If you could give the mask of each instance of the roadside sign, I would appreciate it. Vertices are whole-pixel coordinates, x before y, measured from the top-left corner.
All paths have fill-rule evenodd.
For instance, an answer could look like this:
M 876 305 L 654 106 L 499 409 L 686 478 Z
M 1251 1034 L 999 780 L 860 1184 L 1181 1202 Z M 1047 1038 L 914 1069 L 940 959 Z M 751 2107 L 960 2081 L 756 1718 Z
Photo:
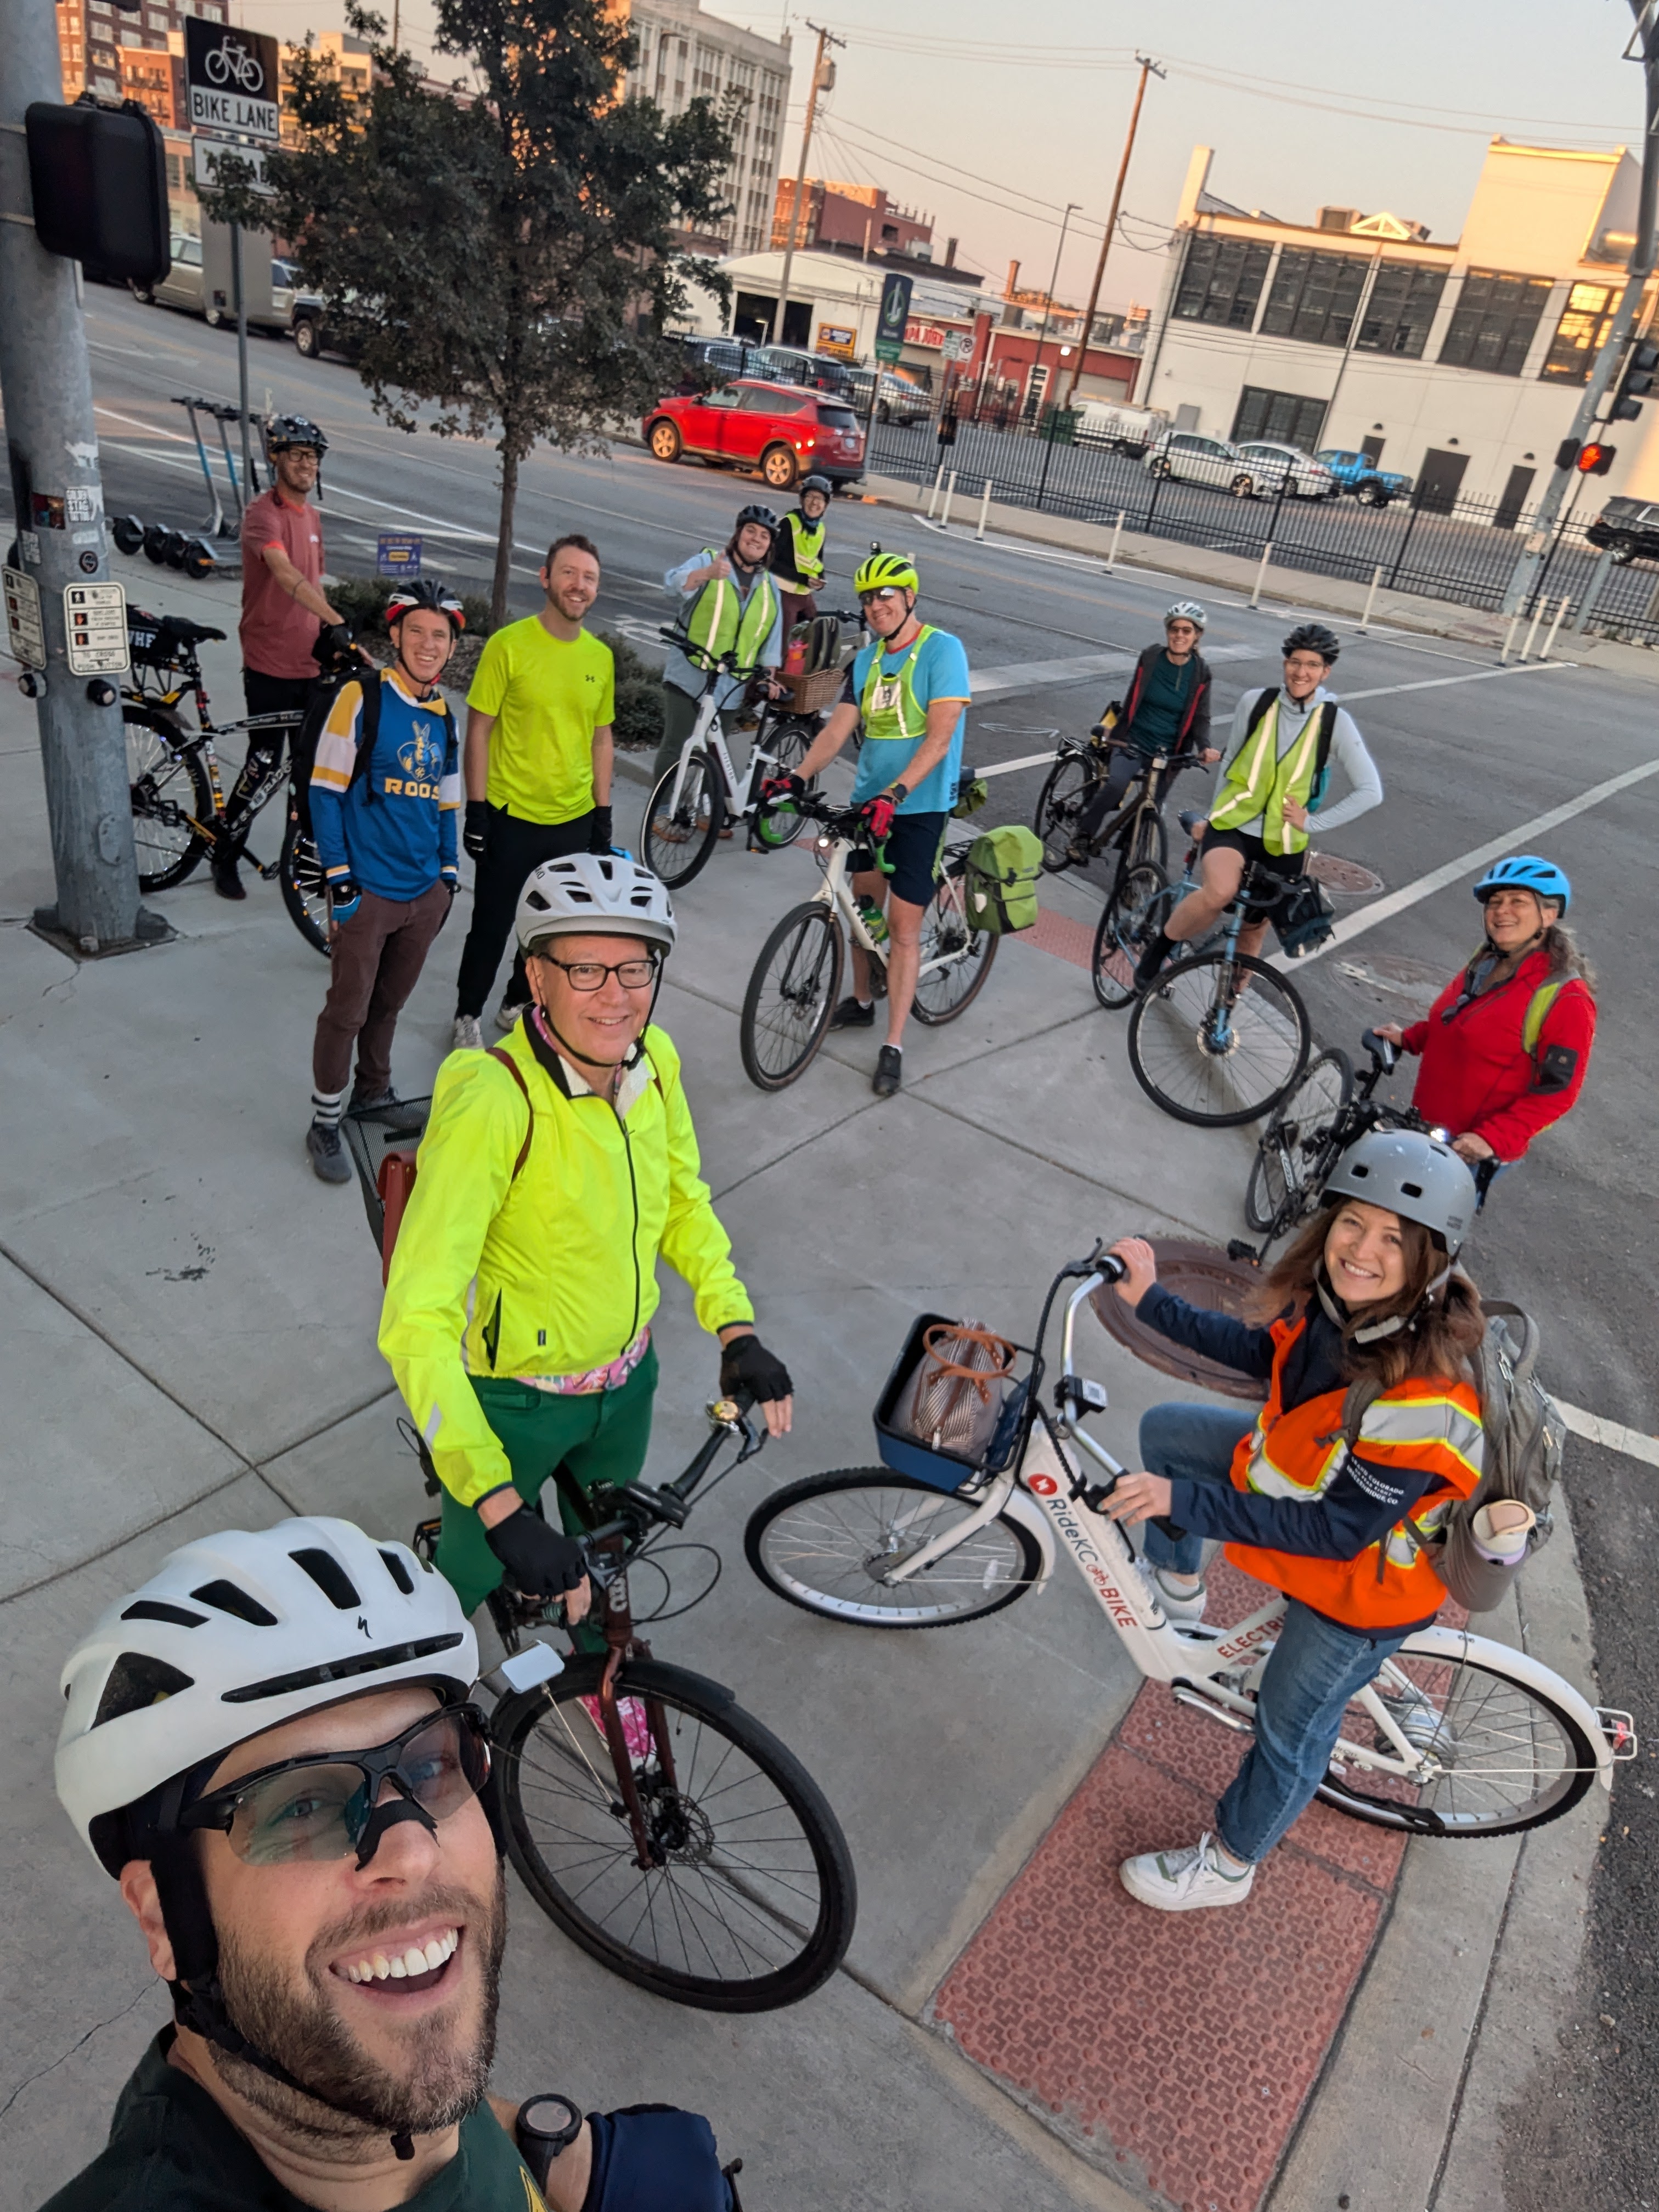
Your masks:
M 20 570 L 7 565 L 0 573 L 3 579 L 3 592 L 10 656 L 26 665 L 43 671 L 47 665 L 39 586 L 35 580 Z
M 265 154 L 260 148 L 198 136 L 194 141 L 194 176 L 197 185 L 214 188 L 222 181 L 216 172 L 227 156 L 246 164 L 253 170 L 252 190 L 268 193 L 273 189 L 266 183 L 264 166 Z
M 956 331 L 945 331 L 943 340 L 943 356 L 946 362 L 964 362 L 971 356 L 973 349 L 973 337 L 970 332 Z
M 421 536 L 386 532 L 380 532 L 377 542 L 377 573 L 382 576 L 398 578 L 416 578 L 422 571 L 422 539 Z
M 857 333 L 854 326 L 820 322 L 817 326 L 816 349 L 819 352 L 851 361 L 856 357 Z
M 228 131 L 276 142 L 279 137 L 280 90 L 277 44 L 272 36 L 191 17 L 184 23 L 190 125 L 193 130 Z
M 129 646 L 125 589 L 119 582 L 67 585 L 64 590 L 64 602 L 68 664 L 70 674 L 88 676 L 118 674 L 129 666 Z
M 874 349 L 878 361 L 890 363 L 899 360 L 906 333 L 913 283 L 910 277 L 893 271 L 884 280 Z

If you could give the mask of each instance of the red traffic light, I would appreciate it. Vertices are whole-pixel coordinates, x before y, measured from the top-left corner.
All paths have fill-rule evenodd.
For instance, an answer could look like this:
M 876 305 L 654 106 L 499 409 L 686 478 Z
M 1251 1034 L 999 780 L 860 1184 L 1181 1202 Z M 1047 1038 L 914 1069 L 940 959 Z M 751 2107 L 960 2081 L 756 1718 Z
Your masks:
M 1576 465 L 1578 471 L 1585 474 L 1606 475 L 1610 470 L 1616 455 L 1616 447 L 1601 443 L 1591 442 L 1584 445 L 1579 451 Z

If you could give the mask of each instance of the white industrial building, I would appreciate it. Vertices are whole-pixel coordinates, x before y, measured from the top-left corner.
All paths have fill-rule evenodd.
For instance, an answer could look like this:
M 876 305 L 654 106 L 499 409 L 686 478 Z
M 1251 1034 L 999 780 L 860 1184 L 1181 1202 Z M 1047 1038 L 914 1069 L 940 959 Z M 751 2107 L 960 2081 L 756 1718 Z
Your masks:
M 786 341 L 865 362 L 872 361 L 887 261 L 826 252 L 798 251 L 792 260 Z M 950 279 L 942 264 L 939 274 L 915 275 L 913 264 L 905 266 L 913 277 L 909 331 L 901 362 L 936 373 L 940 363 L 943 331 L 969 331 L 977 315 L 1001 316 L 1004 302 L 987 289 L 982 279 Z M 733 288 L 729 310 L 707 295 L 695 293 L 693 312 L 682 326 L 706 336 L 730 332 L 759 342 L 775 319 L 785 255 L 779 248 L 722 260 L 721 271 Z
M 1557 150 L 1492 140 L 1459 239 L 1436 242 L 1413 221 L 1327 207 L 1310 225 L 1233 207 L 1209 191 L 1212 149 L 1194 149 L 1135 399 L 1210 435 L 1365 450 L 1416 478 L 1427 504 L 1445 507 L 1457 495 L 1498 502 L 1501 519 L 1512 520 L 1543 486 L 1625 282 L 1636 218 L 1640 161 L 1630 150 Z M 1618 458 L 1595 490 L 1659 496 L 1659 398 L 1607 434 Z
M 710 97 L 717 110 L 733 90 L 741 96 L 733 127 L 735 154 L 725 183 L 733 216 L 712 234 L 732 252 L 749 252 L 769 245 L 790 82 L 790 40 L 772 40 L 705 12 L 696 0 L 622 0 L 618 12 L 625 15 L 639 45 L 635 65 L 628 80 L 627 92 L 650 97 L 668 117 L 679 114 L 698 96 Z

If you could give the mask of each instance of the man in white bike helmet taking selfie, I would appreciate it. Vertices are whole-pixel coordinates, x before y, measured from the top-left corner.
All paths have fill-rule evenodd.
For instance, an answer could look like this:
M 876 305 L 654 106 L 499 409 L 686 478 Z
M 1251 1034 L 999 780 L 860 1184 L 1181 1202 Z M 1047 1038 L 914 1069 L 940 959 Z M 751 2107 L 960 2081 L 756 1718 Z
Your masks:
M 792 1382 L 756 1333 L 751 1302 L 732 1265 L 730 1240 L 713 1209 L 673 1042 L 649 1021 L 677 929 L 666 889 L 653 872 L 623 854 L 579 854 L 545 862 L 526 882 L 515 924 L 533 1004 L 499 1048 L 452 1054 L 440 1070 L 414 1187 L 391 1265 L 379 1340 L 443 1488 L 438 1562 L 470 1613 L 506 1578 L 529 1595 L 566 1599 L 567 1620 L 580 1623 L 591 1598 L 578 1543 L 584 1497 L 601 1482 L 621 1487 L 638 1479 L 647 1456 L 658 1366 L 652 1340 L 659 1256 L 690 1285 L 700 1324 L 721 1340 L 720 1390 L 749 1389 L 775 1435 L 790 1427 Z M 541 1516 L 541 1492 L 551 1478 L 565 1534 Z M 577 1642 L 600 1648 L 590 1629 Z
M 506 1924 L 504 1838 L 484 1720 L 470 1697 L 478 1654 L 450 1586 L 406 1549 L 337 1519 L 307 1518 L 203 1538 L 174 1553 L 142 1588 L 111 1605 L 65 1662 L 56 1780 L 64 1806 L 137 1922 L 175 2012 L 125 2086 L 102 2152 L 49 2200 L 47 2212 L 376 2212 L 407 2206 L 419 2212 L 728 2212 L 732 2203 L 707 2121 L 688 2112 L 590 2114 L 552 2092 L 522 2103 L 489 2094 Z

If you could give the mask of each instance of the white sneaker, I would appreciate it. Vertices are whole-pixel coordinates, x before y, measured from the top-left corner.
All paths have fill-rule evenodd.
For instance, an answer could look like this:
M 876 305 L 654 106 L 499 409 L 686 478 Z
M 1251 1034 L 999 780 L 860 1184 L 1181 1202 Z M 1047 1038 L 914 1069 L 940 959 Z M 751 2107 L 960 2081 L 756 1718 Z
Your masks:
M 495 1025 L 500 1031 L 507 1032 L 514 1029 L 520 1019 L 529 1010 L 531 1000 L 510 1001 L 504 998 L 498 1007 L 495 1018 Z
M 1178 1911 L 1239 1904 L 1249 1894 L 1255 1869 L 1252 1865 L 1236 1876 L 1223 1871 L 1215 1838 L 1206 1832 L 1196 1845 L 1169 1851 L 1139 1855 L 1124 1861 L 1118 1870 L 1122 1885 L 1136 1900 L 1160 1911 Z
M 1206 1590 L 1202 1580 L 1189 1588 L 1171 1581 L 1164 1570 L 1146 1562 L 1146 1571 L 1152 1591 L 1170 1624 L 1181 1628 L 1194 1627 L 1202 1622 L 1206 1603 Z
M 477 1018 L 458 1014 L 454 1018 L 452 1032 L 452 1049 L 477 1049 L 483 1048 L 483 1036 L 480 1021 Z

